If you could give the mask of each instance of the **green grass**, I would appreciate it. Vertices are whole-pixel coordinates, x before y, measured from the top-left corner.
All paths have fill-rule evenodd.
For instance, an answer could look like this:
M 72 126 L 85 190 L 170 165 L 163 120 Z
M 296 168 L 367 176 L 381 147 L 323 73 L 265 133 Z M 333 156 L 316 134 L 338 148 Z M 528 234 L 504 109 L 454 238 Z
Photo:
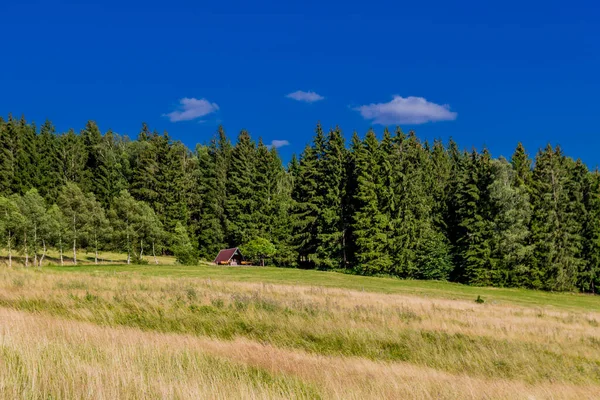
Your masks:
M 436 298 L 470 300 L 474 300 L 480 295 L 487 303 L 504 303 L 535 307 L 554 307 L 562 309 L 573 309 L 595 311 L 600 311 L 600 297 L 592 295 L 569 293 L 555 293 L 523 289 L 476 287 L 446 282 L 430 281 L 404 280 L 392 278 L 358 276 L 334 272 L 266 267 L 233 267 L 202 265 L 198 266 L 136 265 L 109 265 L 105 266 L 84 265 L 80 266 L 52 266 L 45 269 L 62 273 L 113 274 L 166 277 L 184 277 L 228 281 L 329 287 L 390 294 L 402 294 Z

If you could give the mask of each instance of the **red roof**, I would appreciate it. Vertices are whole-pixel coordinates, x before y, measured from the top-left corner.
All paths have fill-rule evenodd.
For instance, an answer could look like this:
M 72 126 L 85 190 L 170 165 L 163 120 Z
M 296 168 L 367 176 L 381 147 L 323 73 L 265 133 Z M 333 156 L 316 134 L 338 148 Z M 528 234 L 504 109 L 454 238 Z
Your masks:
M 222 262 L 229 262 L 234 255 L 239 251 L 238 248 L 229 248 L 231 249 L 227 249 L 221 250 L 214 261 L 214 263 L 218 264 Z

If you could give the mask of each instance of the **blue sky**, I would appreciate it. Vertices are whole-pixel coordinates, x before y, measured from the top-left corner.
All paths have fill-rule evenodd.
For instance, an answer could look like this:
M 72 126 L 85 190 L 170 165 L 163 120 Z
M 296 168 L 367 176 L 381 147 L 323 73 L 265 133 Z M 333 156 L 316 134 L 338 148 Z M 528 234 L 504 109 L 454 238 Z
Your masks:
M 317 120 L 327 128 L 339 125 L 348 139 L 354 129 L 363 135 L 371 125 L 380 133 L 385 125 L 401 125 L 406 132 L 413 128 L 424 139 L 452 137 L 464 148 L 487 146 L 495 156 L 511 154 L 518 141 L 522 141 L 531 155 L 547 143 L 560 144 L 570 156 L 582 158 L 592 168 L 600 163 L 600 130 L 597 121 L 600 110 L 600 8 L 591 1 L 416 1 L 230 1 L 208 2 L 172 0 L 168 2 L 112 0 L 81 3 L 76 1 L 3 1 L 0 35 L 4 40 L 0 68 L 0 114 L 23 114 L 39 123 L 49 117 L 60 131 L 82 128 L 89 118 L 102 127 L 135 137 L 143 120 L 191 146 L 208 140 L 221 122 L 233 138 L 243 127 L 268 142 L 290 143 L 278 149 L 286 160 L 310 140 Z

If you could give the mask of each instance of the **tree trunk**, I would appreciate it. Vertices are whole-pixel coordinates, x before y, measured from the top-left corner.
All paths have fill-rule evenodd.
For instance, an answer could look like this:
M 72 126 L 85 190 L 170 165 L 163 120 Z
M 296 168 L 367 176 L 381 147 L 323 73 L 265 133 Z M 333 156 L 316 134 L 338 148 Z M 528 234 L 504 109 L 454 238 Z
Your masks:
M 73 218 L 73 231 L 74 235 L 73 242 L 73 261 L 74 265 L 77 265 L 76 248 L 76 236 L 77 238 L 76 229 L 76 217 L 74 213 Z
M 41 258 L 40 256 L 39 264 L 40 269 L 42 266 L 43 261 L 45 257 L 47 249 L 46 248 L 45 241 L 46 240 L 42 239 L 43 247 L 43 252 Z
M 129 230 L 128 221 L 128 219 L 126 223 L 127 225 L 127 248 L 128 246 L 127 253 L 127 263 L 129 266 L 130 262 L 130 256 L 131 248 Z
M 96 236 L 95 241 L 95 263 L 97 266 L 98 262 L 98 241 Z
M 29 265 L 28 249 L 27 244 L 27 234 L 25 231 L 24 235 L 24 239 L 25 257 L 25 267 L 27 268 Z
M 158 265 L 158 261 L 155 253 L 155 244 L 153 240 L 152 245 L 152 252 L 154 260 L 156 265 Z
M 74 265 L 77 265 L 77 261 L 76 248 L 76 239 L 74 239 L 73 242 L 73 261 Z
M 59 237 L 60 256 L 60 260 L 61 266 L 64 266 L 63 251 L 62 241 L 62 237 Z
M 140 253 L 139 258 L 140 262 L 141 262 L 143 255 L 143 239 L 140 239 Z
M 9 268 L 12 268 L 12 261 L 11 244 L 12 239 L 11 234 L 11 233 L 9 230 L 8 243 L 8 248 L 9 264 Z
M 36 267 L 38 266 L 37 249 L 37 227 L 34 227 L 34 244 L 33 242 L 34 250 L 34 267 Z

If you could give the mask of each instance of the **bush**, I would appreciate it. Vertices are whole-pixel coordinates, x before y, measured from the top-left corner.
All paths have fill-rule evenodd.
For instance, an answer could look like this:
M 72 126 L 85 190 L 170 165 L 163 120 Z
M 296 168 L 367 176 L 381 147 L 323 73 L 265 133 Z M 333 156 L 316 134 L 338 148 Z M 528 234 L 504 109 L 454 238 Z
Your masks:
M 188 235 L 187 231 L 183 225 L 178 221 L 175 228 L 175 232 L 173 236 L 173 244 L 172 249 L 178 263 L 185 265 L 197 265 L 199 256 L 197 251 L 192 245 Z

